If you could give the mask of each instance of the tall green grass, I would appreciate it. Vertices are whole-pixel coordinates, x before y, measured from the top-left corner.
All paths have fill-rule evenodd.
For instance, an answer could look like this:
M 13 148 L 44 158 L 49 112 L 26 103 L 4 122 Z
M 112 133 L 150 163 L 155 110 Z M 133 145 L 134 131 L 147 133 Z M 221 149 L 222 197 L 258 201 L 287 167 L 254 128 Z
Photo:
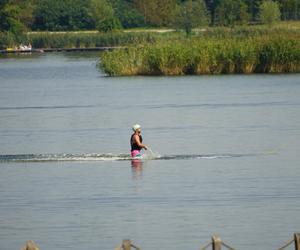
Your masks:
M 22 35 L 18 35 L 18 36 L 10 32 L 0 32 L 0 49 L 12 48 L 16 46 L 17 46 L 24 41 L 28 41 L 27 40 L 26 36 Z
M 11 33 L 0 33 L 0 49 L 4 49 L 9 47 L 13 47 L 17 46 L 21 43 L 26 44 L 31 43 L 33 48 L 83 48 L 117 46 L 126 46 L 132 44 L 152 43 L 158 40 L 159 34 L 153 33 L 127 33 L 123 32 L 107 33 L 101 33 L 95 32 L 91 33 L 85 32 L 59 32 L 55 33 L 47 32 L 35 32 L 16 36 Z
M 140 47 L 132 47 L 128 49 L 118 50 L 110 52 L 105 52 L 101 57 L 101 66 L 105 73 L 111 76 L 138 75 L 182 75 L 193 74 L 197 75 L 206 74 L 261 73 L 275 73 L 300 72 L 300 40 L 277 37 L 272 38 L 268 37 L 260 37 L 243 39 L 229 38 L 218 39 L 214 38 L 201 38 L 175 42 L 161 43 L 161 42 Z
M 147 43 L 156 41 L 155 35 L 147 33 L 143 33 L 137 34 L 118 32 L 119 33 L 53 33 L 35 33 L 28 35 L 28 39 L 32 42 L 33 47 L 38 48 L 85 48 L 96 47 L 117 46 L 121 46 L 138 43 Z

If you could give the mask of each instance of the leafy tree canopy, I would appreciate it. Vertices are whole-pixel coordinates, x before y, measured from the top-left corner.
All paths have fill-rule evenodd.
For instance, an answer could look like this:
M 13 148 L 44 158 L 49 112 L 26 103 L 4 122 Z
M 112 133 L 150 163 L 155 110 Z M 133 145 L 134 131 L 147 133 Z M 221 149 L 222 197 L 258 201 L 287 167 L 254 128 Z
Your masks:
M 171 23 L 175 13 L 176 5 L 176 0 L 163 0 L 165 1 L 157 0 L 134 0 L 134 5 L 137 10 L 144 16 L 145 20 L 146 23 L 150 25 L 161 26 L 167 26 Z
M 174 21 L 174 26 L 177 28 L 183 28 L 188 36 L 191 32 L 193 28 L 208 24 L 208 15 L 207 11 L 206 6 L 203 0 L 187 0 L 182 4 L 177 6 Z
M 281 15 L 279 7 L 279 4 L 270 0 L 266 0 L 268 1 L 265 1 L 260 5 L 259 16 L 261 23 L 271 25 L 280 20 L 280 15 Z
M 33 22 L 33 11 L 35 7 L 35 0 L 26 0 L 22 1 L 14 0 L 0 0 L 0 30 L 5 31 L 9 31 L 13 33 L 21 33 L 27 29 Z
M 111 4 L 115 12 L 116 17 L 119 19 L 123 27 L 126 28 L 143 27 L 146 25 L 144 16 L 135 8 L 134 7 L 133 1 L 115 0 L 110 0 Z
M 278 11 L 273 9 L 279 7 L 281 13 L 280 17 L 284 20 L 300 20 L 300 0 L 275 0 L 270 4 L 270 0 L 83 0 L 0 0 L 0 31 L 7 31 L 17 34 L 21 33 L 27 30 L 43 30 L 56 31 L 97 29 L 103 31 L 108 31 L 122 28 L 127 28 L 151 26 L 159 27 L 174 26 L 177 28 L 183 28 L 188 34 L 192 28 L 205 24 L 231 26 L 238 24 L 244 24 L 249 21 L 254 22 L 258 21 L 269 22 L 262 17 L 267 17 L 272 11 L 275 16 L 275 20 L 278 20 Z M 270 5 L 270 9 L 263 7 L 266 2 Z
M 34 29 L 56 31 L 85 29 L 92 28 L 92 21 L 88 14 L 88 9 L 84 1 L 78 0 L 39 0 L 35 12 L 35 21 L 33 25 Z
M 95 24 L 95 26 L 99 31 L 103 31 L 105 32 L 110 31 L 121 28 L 121 25 L 119 20 L 115 15 L 114 10 L 110 4 L 105 0 L 90 0 L 89 13 Z
M 299 20 L 300 18 L 300 0 L 282 0 L 278 2 L 281 10 L 283 19 L 286 20 Z
M 218 5 L 216 9 L 216 18 L 219 25 L 226 26 L 233 26 L 237 24 L 243 24 L 247 23 L 249 19 L 249 15 L 247 11 L 247 7 L 246 3 L 241 0 L 220 0 Z

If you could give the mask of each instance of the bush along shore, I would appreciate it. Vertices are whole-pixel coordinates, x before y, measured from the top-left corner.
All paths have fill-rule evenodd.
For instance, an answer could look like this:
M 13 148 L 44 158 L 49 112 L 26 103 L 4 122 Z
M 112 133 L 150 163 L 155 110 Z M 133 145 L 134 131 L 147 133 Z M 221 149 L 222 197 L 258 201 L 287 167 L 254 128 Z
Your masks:
M 232 74 L 269 73 L 296 73 L 300 72 L 300 40 L 298 39 L 279 37 L 250 37 L 241 39 L 237 38 L 204 38 L 180 40 L 172 42 L 157 43 L 136 47 L 132 47 L 125 49 L 102 53 L 100 65 L 104 72 L 110 76 L 152 75 L 190 75 L 213 74 Z

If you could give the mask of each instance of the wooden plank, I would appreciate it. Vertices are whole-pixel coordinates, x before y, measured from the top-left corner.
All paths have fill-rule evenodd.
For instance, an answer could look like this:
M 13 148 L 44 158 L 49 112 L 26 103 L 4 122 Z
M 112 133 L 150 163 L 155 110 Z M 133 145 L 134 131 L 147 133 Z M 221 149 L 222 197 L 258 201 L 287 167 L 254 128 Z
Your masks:
M 295 250 L 300 250 L 300 233 L 296 233 L 294 234 L 295 244 Z
M 123 240 L 122 244 L 123 250 L 131 250 L 131 241 L 127 239 L 126 239 L 124 240 Z
M 25 243 L 27 244 L 20 249 L 22 250 L 40 250 L 38 246 L 36 245 L 34 241 L 30 240 Z
M 221 242 L 222 242 L 220 237 L 217 235 L 213 235 L 212 238 L 212 242 L 213 250 L 221 250 Z

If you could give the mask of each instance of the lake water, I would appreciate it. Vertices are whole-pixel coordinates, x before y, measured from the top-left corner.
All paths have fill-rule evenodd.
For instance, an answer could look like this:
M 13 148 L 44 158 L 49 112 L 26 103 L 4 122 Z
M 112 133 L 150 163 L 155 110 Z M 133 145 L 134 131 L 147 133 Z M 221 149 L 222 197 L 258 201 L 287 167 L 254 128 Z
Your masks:
M 106 77 L 97 67 L 99 53 L 52 53 L 48 54 L 9 56 L 0 60 L 0 250 L 19 249 L 27 240 L 32 239 L 44 250 L 114 249 L 127 237 L 144 250 L 151 249 L 198 249 L 208 243 L 212 234 L 219 234 L 224 242 L 238 249 L 248 250 L 259 249 L 269 250 L 279 248 L 292 237 L 294 232 L 300 231 L 300 75 L 243 75 L 164 77 Z M 156 159 L 132 163 L 128 157 L 131 126 L 135 123 L 141 123 L 144 141 L 155 152 Z

